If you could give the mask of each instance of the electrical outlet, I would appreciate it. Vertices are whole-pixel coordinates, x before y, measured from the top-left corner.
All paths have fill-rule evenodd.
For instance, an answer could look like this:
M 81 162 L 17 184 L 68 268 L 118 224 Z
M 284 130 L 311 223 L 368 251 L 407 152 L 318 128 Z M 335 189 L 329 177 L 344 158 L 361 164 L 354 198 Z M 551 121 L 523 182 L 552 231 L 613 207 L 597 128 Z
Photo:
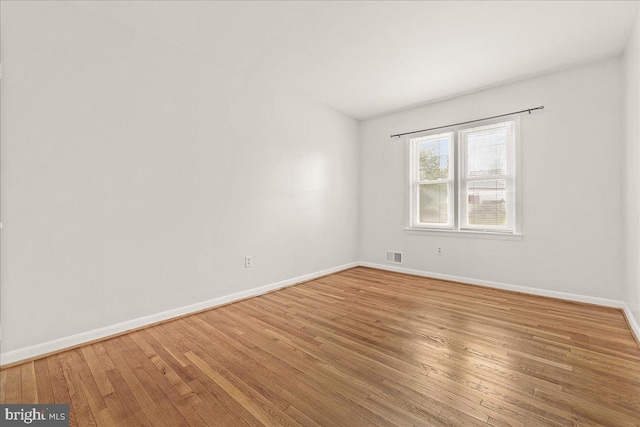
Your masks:
M 437 246 L 436 254 L 439 255 L 443 255 L 443 247 L 441 246 Z
M 245 268 L 251 268 L 253 264 L 252 261 L 252 256 L 245 256 Z

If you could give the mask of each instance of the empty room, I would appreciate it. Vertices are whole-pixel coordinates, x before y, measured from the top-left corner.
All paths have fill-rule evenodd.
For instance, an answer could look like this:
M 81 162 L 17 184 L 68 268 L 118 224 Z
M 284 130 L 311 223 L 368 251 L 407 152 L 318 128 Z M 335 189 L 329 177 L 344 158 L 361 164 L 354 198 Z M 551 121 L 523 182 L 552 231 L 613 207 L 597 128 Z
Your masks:
M 0 426 L 640 426 L 640 1 L 231 1 L 1 1 L 0 9 Z

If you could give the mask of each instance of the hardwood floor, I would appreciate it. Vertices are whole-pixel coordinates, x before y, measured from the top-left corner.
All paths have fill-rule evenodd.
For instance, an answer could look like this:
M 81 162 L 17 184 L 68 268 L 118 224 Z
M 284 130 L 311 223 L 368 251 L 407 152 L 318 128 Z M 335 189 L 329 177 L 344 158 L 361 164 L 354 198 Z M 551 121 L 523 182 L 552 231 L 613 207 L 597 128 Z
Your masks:
M 236 426 L 282 425 L 287 426 L 489 426 L 640 426 L 640 350 L 619 310 L 358 267 L 290 288 L 190 316 L 0 371 L 0 403 L 71 403 L 71 425 Z

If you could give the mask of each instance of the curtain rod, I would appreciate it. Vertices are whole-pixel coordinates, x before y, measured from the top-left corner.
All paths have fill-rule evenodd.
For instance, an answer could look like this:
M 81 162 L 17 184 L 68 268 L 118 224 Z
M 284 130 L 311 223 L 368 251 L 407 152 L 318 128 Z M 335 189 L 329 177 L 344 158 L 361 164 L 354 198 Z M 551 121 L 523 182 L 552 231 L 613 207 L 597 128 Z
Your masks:
M 391 138 L 396 137 L 400 137 L 406 135 L 429 131 L 457 126 L 477 122 L 497 118 L 508 116 L 516 114 L 521 114 L 527 112 L 531 114 L 532 111 L 545 109 L 543 105 L 538 107 L 526 109 L 514 112 L 473 120 L 442 126 L 425 129 L 408 132 L 396 134 L 390 136 Z

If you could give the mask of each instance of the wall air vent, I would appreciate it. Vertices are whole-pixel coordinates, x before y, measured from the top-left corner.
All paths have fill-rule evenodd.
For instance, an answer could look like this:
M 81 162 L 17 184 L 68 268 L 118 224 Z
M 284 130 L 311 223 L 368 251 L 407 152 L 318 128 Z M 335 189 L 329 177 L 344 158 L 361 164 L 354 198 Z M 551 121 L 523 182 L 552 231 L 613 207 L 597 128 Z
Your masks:
M 386 251 L 386 261 L 390 263 L 401 264 L 402 264 L 402 253 L 400 252 Z

